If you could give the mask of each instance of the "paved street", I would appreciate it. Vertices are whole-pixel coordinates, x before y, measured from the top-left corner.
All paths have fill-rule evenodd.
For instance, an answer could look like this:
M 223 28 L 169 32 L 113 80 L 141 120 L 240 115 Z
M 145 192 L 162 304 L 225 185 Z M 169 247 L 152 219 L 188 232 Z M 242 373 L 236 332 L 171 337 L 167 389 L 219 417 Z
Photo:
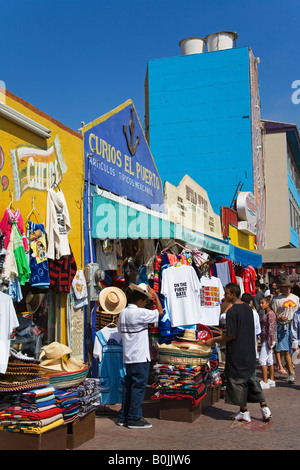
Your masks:
M 161 452 L 169 450 L 173 453 L 179 452 L 201 450 L 299 450 L 300 446 L 299 424 L 300 418 L 300 365 L 296 365 L 295 369 L 297 382 L 293 385 L 287 384 L 286 379 L 275 371 L 276 387 L 265 391 L 266 401 L 272 413 L 272 419 L 270 423 L 263 423 L 258 404 L 248 404 L 252 420 L 250 424 L 233 422 L 230 417 L 238 410 L 234 406 L 225 404 L 224 399 L 218 400 L 214 405 L 209 406 L 193 423 L 168 421 L 155 418 L 147 418 L 153 425 L 152 429 L 134 430 L 116 426 L 116 414 L 117 406 L 108 408 L 106 415 L 96 416 L 96 426 L 94 438 L 81 445 L 75 450 L 93 450 L 112 451 L 111 456 L 115 456 L 117 450 L 123 451 L 128 450 L 138 451 L 145 450 Z M 257 373 L 260 378 L 260 370 L 258 366 Z M 110 454 L 106 452 L 106 456 Z

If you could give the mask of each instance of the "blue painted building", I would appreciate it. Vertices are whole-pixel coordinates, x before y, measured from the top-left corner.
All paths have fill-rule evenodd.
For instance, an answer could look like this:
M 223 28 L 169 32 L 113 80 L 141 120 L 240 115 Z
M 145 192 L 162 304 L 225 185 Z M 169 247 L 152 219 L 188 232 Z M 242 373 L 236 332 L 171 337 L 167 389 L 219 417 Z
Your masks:
M 243 186 L 243 191 L 253 192 L 258 200 L 263 198 L 264 187 L 258 187 L 259 197 L 255 194 L 254 173 L 262 163 L 262 158 L 253 147 L 253 125 L 260 139 L 259 123 L 254 120 L 255 109 L 259 111 L 258 81 L 257 75 L 250 72 L 256 64 L 251 49 L 242 47 L 148 61 L 145 84 L 146 135 L 160 175 L 162 180 L 178 185 L 183 175 L 188 174 L 201 186 L 207 190 L 214 211 L 218 214 L 221 206 L 230 206 L 240 181 Z M 256 89 L 256 98 L 252 91 Z M 262 199 L 261 206 L 265 207 Z

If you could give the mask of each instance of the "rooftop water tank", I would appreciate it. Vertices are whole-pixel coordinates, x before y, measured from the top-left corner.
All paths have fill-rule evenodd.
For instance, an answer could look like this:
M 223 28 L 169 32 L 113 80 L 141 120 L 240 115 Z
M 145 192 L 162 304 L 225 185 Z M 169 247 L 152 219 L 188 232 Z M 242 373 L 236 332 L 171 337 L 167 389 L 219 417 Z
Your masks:
M 233 43 L 236 47 L 236 40 L 238 36 L 237 33 L 228 31 L 223 31 L 221 32 L 213 33 L 206 36 L 207 43 L 208 47 L 208 52 L 215 51 L 234 48 L 233 47 Z
M 181 49 L 181 55 L 187 55 L 203 53 L 205 48 L 206 42 L 206 40 L 200 37 L 189 37 L 182 39 L 179 43 L 179 45 Z

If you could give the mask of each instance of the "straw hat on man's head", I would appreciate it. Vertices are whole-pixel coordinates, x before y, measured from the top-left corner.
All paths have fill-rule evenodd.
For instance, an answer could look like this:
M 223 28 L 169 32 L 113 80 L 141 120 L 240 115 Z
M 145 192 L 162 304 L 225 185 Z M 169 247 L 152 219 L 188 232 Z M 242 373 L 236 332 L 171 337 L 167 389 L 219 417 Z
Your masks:
M 292 287 L 293 284 L 290 281 L 287 277 L 282 277 L 280 281 L 280 287 Z
M 115 287 L 107 287 L 100 292 L 99 299 L 100 304 L 103 311 L 113 314 L 117 314 L 121 312 L 126 306 L 127 301 L 125 293 L 119 288 Z
M 131 283 L 130 285 L 129 283 L 129 288 L 133 291 L 137 291 L 143 294 L 149 298 L 149 299 L 153 299 L 153 296 L 148 292 L 148 288 L 149 286 L 147 284 L 143 283 L 138 284 L 138 285 Z

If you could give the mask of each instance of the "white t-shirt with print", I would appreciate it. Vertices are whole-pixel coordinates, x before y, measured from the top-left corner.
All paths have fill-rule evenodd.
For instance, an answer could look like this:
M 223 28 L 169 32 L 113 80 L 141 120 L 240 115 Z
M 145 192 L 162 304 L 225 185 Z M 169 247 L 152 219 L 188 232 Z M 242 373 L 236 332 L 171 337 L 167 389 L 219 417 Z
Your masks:
M 224 289 L 221 282 L 219 278 L 213 276 L 211 277 L 202 276 L 200 280 L 200 296 L 201 310 L 199 323 L 210 326 L 215 326 L 219 325 L 220 313 L 220 304 L 224 296 Z
M 164 270 L 162 274 L 161 293 L 167 300 L 172 327 L 195 324 L 200 322 L 200 283 L 193 266 L 183 265 L 178 267 L 172 266 Z

